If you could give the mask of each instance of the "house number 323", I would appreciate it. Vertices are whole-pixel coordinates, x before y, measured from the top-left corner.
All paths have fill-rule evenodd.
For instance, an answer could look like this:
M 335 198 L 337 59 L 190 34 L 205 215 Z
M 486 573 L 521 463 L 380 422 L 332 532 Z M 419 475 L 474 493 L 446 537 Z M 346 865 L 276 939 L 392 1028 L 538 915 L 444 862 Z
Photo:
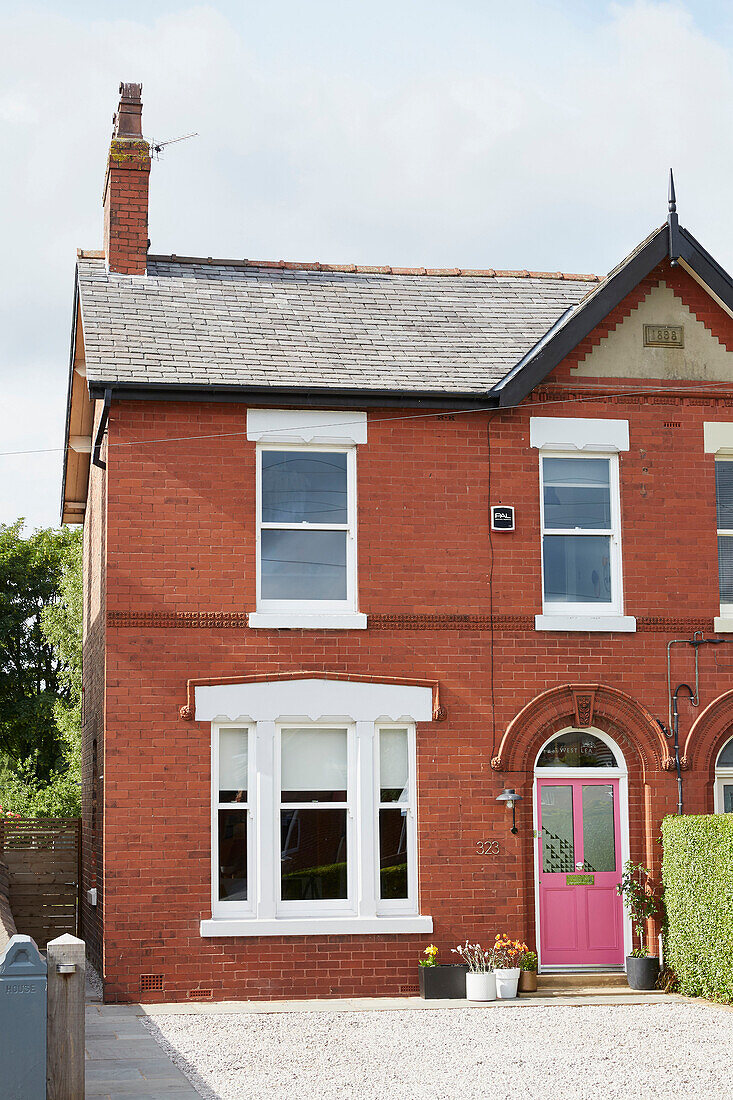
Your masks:
M 476 842 L 478 855 L 491 856 L 499 855 L 500 849 L 498 841 L 494 840 L 480 840 Z

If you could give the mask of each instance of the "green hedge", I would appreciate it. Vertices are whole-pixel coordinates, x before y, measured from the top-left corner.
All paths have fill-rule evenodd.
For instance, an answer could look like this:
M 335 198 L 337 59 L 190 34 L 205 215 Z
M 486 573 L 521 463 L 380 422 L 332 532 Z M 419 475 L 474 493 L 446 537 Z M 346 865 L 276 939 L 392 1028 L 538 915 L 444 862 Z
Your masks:
M 733 814 L 716 815 L 667 817 L 662 824 L 664 897 L 667 917 L 665 962 L 673 969 L 679 980 L 679 992 L 724 1002 L 733 1002 Z

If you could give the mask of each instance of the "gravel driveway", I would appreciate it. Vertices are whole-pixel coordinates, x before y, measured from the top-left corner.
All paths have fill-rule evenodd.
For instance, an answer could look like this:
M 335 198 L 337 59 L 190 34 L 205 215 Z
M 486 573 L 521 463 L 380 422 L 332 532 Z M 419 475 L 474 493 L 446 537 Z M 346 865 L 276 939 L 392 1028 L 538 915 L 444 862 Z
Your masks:
M 322 1100 L 386 1100 L 458 1100 L 519 1098 L 625 1098 L 677 1100 L 733 1096 L 733 1013 L 720 1008 L 680 1002 L 652 1005 L 519 1007 L 510 1010 L 472 1009 L 273 1014 L 162 1015 L 142 1021 L 207 1100 L 301 1100 L 312 1097 Z

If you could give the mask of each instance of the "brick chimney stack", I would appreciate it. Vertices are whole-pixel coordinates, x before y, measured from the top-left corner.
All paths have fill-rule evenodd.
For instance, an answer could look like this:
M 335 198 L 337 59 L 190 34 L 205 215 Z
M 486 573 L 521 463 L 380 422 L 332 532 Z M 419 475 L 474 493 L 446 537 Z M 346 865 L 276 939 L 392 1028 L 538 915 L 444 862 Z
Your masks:
M 120 105 L 113 119 L 113 133 L 108 160 L 103 198 L 104 216 L 104 249 L 110 271 L 126 274 L 145 274 L 148 243 L 148 206 L 150 163 L 150 149 L 142 134 L 142 84 L 120 83 Z

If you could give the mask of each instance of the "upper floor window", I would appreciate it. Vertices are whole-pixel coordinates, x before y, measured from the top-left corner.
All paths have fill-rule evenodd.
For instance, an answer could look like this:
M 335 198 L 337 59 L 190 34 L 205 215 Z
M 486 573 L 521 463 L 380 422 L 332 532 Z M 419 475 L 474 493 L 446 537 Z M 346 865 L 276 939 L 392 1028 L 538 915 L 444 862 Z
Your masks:
M 259 452 L 260 474 L 259 512 L 259 582 L 258 607 L 281 610 L 300 603 L 309 609 L 315 604 L 335 610 L 349 610 L 355 607 L 355 449 L 261 447 Z
M 358 444 L 366 442 L 366 414 L 342 411 L 250 409 L 247 414 L 247 438 L 257 443 L 257 514 L 256 518 L 257 562 L 257 610 L 249 615 L 250 627 L 341 629 L 366 628 L 366 616 L 358 612 L 356 533 L 356 453 Z
M 540 451 L 540 493 L 543 613 L 535 616 L 535 627 L 541 630 L 632 632 L 636 629 L 635 617 L 623 614 L 619 454 L 629 449 L 629 425 L 627 420 L 551 417 L 530 417 L 530 445 Z
M 620 520 L 617 456 L 589 457 L 578 455 L 559 456 L 553 453 L 542 453 L 541 458 L 541 492 L 543 595 L 545 613 L 621 613 Z
M 733 618 L 733 457 L 729 459 L 719 458 L 715 462 L 719 581 L 721 616 Z

